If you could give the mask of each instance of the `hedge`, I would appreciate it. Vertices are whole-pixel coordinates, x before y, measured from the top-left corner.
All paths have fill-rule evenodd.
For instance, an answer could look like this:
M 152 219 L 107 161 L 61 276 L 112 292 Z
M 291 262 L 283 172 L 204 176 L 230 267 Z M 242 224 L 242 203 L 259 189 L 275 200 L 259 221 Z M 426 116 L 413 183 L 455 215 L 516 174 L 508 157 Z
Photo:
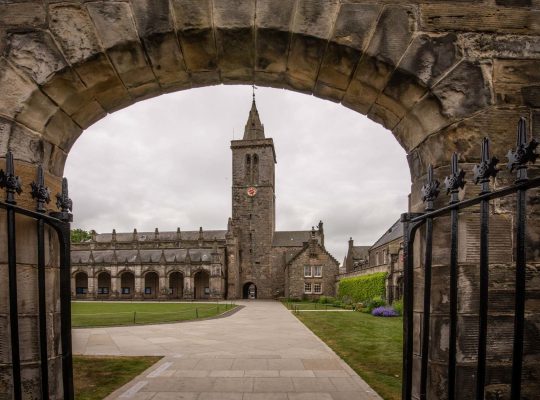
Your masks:
M 338 297 L 342 298 L 346 296 L 357 302 L 361 302 L 373 299 L 378 297 L 385 298 L 385 285 L 387 277 L 387 272 L 380 272 L 361 276 L 358 277 L 344 278 L 339 281 Z

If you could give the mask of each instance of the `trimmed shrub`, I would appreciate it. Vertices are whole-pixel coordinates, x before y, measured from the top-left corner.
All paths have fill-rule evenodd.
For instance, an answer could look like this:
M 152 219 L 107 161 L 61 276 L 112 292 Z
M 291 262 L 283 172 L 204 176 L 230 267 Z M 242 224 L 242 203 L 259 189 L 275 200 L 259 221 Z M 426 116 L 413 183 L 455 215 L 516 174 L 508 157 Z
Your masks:
M 400 300 L 394 301 L 392 305 L 395 310 L 400 314 L 398 315 L 403 315 L 403 301 L 401 298 Z
M 374 316 L 387 317 L 396 317 L 400 315 L 391 307 L 385 306 L 381 306 L 383 307 L 378 307 L 373 309 L 370 313 Z
M 335 298 L 328 296 L 324 296 L 324 295 L 319 298 L 319 303 L 322 304 L 330 304 L 334 302 L 335 302 Z
M 348 298 L 349 302 L 365 302 L 375 298 L 383 298 L 385 295 L 385 284 L 387 276 L 387 272 L 383 272 L 343 279 L 339 281 L 338 297 L 341 299 Z
M 379 297 L 380 298 L 376 298 L 366 301 L 364 305 L 363 311 L 367 313 L 371 313 L 373 309 L 386 306 L 386 303 L 383 299 Z

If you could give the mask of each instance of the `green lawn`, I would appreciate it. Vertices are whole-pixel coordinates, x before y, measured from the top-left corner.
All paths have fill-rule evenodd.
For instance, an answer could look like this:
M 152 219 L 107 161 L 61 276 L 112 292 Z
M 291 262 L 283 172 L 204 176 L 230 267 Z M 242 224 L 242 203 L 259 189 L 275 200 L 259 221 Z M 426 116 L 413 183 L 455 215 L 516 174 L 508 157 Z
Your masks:
M 155 363 L 161 359 L 161 357 L 112 357 L 74 356 L 73 363 L 74 376 L 75 396 L 76 400 L 101 400 L 114 391 L 133 379 Z
M 402 359 L 402 347 L 403 321 L 402 317 L 384 318 L 358 312 L 339 313 L 311 312 L 295 314 L 301 321 L 326 343 L 356 371 L 368 384 L 386 400 L 401 400 Z
M 191 320 L 216 316 L 235 307 L 235 305 L 228 303 L 185 303 L 121 302 L 72 302 L 72 327 L 79 327 L 110 326 L 145 324 L 171 322 Z
M 303 300 L 305 301 L 297 301 L 293 302 L 281 301 L 287 308 L 291 310 L 294 308 L 298 310 L 324 310 L 341 309 L 341 307 L 335 306 L 331 304 L 324 304 Z

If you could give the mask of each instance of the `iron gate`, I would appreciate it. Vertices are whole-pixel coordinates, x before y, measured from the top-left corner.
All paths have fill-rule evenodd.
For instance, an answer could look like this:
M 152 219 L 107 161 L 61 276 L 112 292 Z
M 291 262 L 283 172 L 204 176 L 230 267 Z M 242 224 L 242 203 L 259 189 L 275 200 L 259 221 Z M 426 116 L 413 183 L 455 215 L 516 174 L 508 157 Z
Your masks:
M 534 139 L 527 143 L 526 119 L 521 118 L 518 124 L 516 149 L 508 152 L 508 168 L 517 175 L 513 185 L 493 191 L 490 190 L 490 180 L 496 177 L 499 159 L 490 156 L 489 140 L 484 137 L 481 148 L 481 162 L 473 168 L 475 184 L 480 184 L 480 194 L 475 198 L 459 201 L 458 192 L 465 187 L 465 172 L 458 167 L 458 154 L 454 153 L 451 160 L 451 173 L 444 181 L 447 193 L 450 197 L 449 205 L 435 210 L 434 203 L 439 194 L 440 183 L 434 179 L 432 165 L 428 167 L 427 181 L 422 188 L 423 200 L 425 204 L 425 213 L 404 213 L 401 219 L 404 224 L 404 335 L 403 400 L 412 399 L 413 375 L 419 374 L 419 395 L 421 400 L 427 400 L 427 383 L 430 337 L 429 333 L 430 321 L 430 313 L 433 237 L 433 218 L 449 215 L 451 223 L 450 229 L 449 292 L 449 333 L 447 375 L 448 400 L 456 400 L 456 359 L 458 316 L 458 212 L 476 205 L 480 205 L 479 322 L 477 348 L 476 385 L 474 399 L 484 400 L 486 369 L 486 347 L 488 314 L 489 254 L 489 207 L 492 200 L 512 195 L 516 195 L 515 242 L 515 277 L 514 322 L 512 358 L 511 400 L 520 400 L 523 358 L 526 267 L 525 229 L 526 225 L 526 195 L 528 189 L 540 187 L 540 178 L 529 179 L 527 175 L 527 165 L 535 162 L 538 155 L 535 151 L 538 144 Z M 423 292 L 420 352 L 420 370 L 413 371 L 413 328 L 414 272 L 413 243 L 421 227 L 424 227 Z
M 18 215 L 35 220 L 37 240 L 37 268 L 39 323 L 39 345 L 41 388 L 41 399 L 49 399 L 48 337 L 47 322 L 45 259 L 45 227 L 48 226 L 56 232 L 60 247 L 60 266 L 59 271 L 60 293 L 62 368 L 63 399 L 70 400 L 74 399 L 73 388 L 71 330 L 70 245 L 70 228 L 72 203 L 68 196 L 67 179 L 63 179 L 61 193 L 56 195 L 59 212 L 51 212 L 46 215 L 45 204 L 50 202 L 50 193 L 44 182 L 44 174 L 42 166 L 37 167 L 37 179 L 30 184 L 32 198 L 36 199 L 36 211 L 31 211 L 18 206 L 15 197 L 22 192 L 22 183 L 20 178 L 15 175 L 13 156 L 9 151 L 6 156 L 6 171 L 0 170 L 0 188 L 5 188 L 6 196 L 5 202 L 0 202 L 0 208 L 6 210 L 7 224 L 7 240 L 10 329 L 12 372 L 12 383 L 13 399 L 20 400 L 23 396 L 23 382 L 21 378 L 21 368 L 17 282 L 17 266 L 16 219 Z

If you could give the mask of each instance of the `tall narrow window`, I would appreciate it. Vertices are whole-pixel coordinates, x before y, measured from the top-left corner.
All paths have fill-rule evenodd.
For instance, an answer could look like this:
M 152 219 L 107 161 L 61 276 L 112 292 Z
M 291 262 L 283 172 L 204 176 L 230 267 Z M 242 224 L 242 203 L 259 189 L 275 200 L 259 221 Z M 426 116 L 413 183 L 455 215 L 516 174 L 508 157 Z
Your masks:
M 251 157 L 248 153 L 246 156 L 245 167 L 245 177 L 246 183 L 251 183 Z
M 255 154 L 253 156 L 253 173 L 252 175 L 254 184 L 257 184 L 259 179 L 259 170 L 258 165 L 259 163 L 258 156 L 259 155 Z

